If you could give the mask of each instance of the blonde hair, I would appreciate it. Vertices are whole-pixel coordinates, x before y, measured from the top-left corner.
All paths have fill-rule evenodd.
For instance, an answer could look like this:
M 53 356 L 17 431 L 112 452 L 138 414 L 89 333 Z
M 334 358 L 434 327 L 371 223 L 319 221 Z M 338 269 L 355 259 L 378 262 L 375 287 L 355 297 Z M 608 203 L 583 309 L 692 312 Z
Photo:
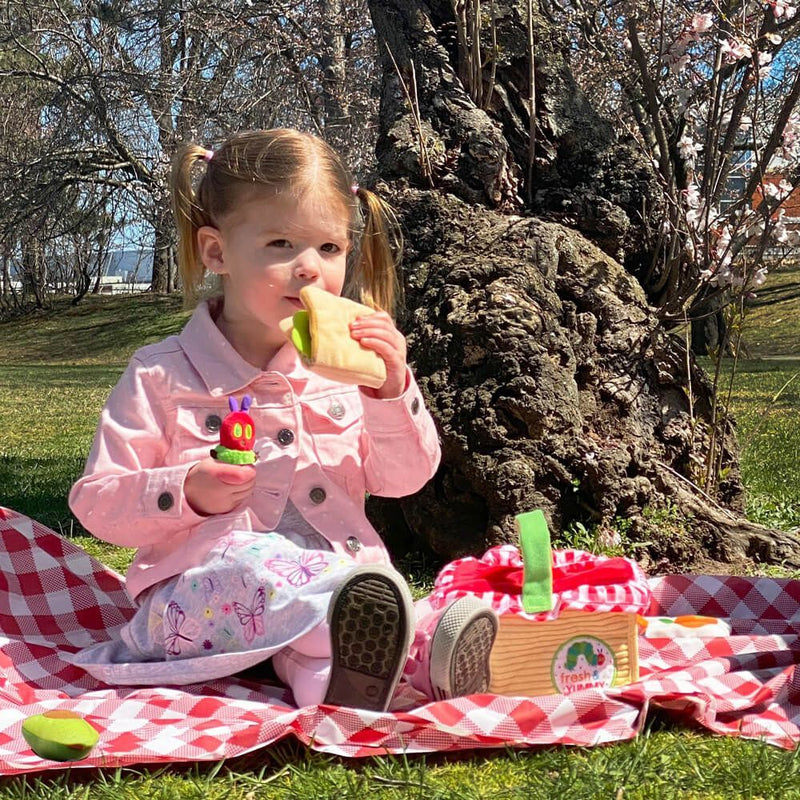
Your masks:
M 290 129 L 272 129 L 244 132 L 234 135 L 213 153 L 195 144 L 183 146 L 173 160 L 170 185 L 173 210 L 178 236 L 178 262 L 187 306 L 193 305 L 201 294 L 206 271 L 201 259 L 197 239 L 198 229 L 207 225 L 218 227 L 221 220 L 252 192 L 263 188 L 275 193 L 291 189 L 300 194 L 314 188 L 330 191 L 350 214 L 351 244 L 344 293 L 353 299 L 393 314 L 398 294 L 397 263 L 402 245 L 400 228 L 391 207 L 371 191 L 355 186 L 351 175 L 336 152 L 324 141 L 313 135 Z M 198 165 L 205 168 L 195 187 L 194 178 Z

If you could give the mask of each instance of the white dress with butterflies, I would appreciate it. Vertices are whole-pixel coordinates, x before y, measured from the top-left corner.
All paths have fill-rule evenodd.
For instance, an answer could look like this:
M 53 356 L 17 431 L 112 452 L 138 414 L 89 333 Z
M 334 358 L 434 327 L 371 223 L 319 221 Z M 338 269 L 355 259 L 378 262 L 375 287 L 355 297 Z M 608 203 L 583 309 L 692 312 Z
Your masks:
M 129 623 L 118 632 L 119 639 L 87 648 L 75 656 L 75 662 L 100 679 L 110 683 L 131 684 L 190 683 L 224 677 L 272 656 L 325 620 L 332 592 L 356 565 L 354 561 L 331 550 L 327 541 L 319 535 L 289 503 L 276 530 L 268 533 L 233 531 L 221 538 L 200 564 L 147 590 L 137 598 L 139 608 Z

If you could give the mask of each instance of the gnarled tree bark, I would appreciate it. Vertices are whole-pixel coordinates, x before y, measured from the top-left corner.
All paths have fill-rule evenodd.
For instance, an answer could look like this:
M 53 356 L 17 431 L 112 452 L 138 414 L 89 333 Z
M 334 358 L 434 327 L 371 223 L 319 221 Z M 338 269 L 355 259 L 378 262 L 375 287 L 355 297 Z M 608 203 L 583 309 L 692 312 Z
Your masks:
M 766 530 L 742 518 L 743 496 L 733 429 L 722 430 L 725 473 L 710 496 L 696 487 L 710 442 L 711 385 L 681 341 L 663 331 L 637 280 L 616 259 L 648 259 L 648 224 L 659 211 L 653 176 L 631 146 L 617 140 L 611 126 L 597 116 L 574 82 L 556 32 L 535 14 L 537 155 L 530 185 L 526 185 L 530 97 L 523 4 L 497 1 L 494 7 L 503 48 L 488 108 L 479 108 L 461 83 L 457 32 L 451 4 L 442 0 L 373 0 L 369 5 L 381 47 L 383 73 L 378 164 L 406 232 L 404 327 L 418 379 L 442 433 L 443 463 L 437 475 L 420 494 L 397 502 L 370 500 L 370 511 L 395 547 L 422 540 L 444 559 L 481 552 L 488 545 L 514 539 L 513 516 L 533 508 L 543 508 L 556 532 L 573 522 L 609 524 L 622 517 L 634 541 L 650 540 L 650 558 L 669 567 L 746 558 L 800 565 L 800 536 Z M 661 525 L 652 524 L 647 510 L 660 509 Z

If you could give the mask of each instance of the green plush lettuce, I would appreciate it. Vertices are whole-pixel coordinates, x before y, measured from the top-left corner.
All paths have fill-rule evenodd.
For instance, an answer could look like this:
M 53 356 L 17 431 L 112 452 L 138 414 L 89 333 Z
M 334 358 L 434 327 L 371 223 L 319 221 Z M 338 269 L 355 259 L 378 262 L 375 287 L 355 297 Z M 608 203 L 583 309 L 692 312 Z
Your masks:
M 311 341 L 311 337 L 309 321 L 309 316 L 307 311 L 298 311 L 293 316 L 293 328 L 291 334 L 292 341 L 298 351 L 303 355 L 310 358 L 312 354 Z
M 254 450 L 243 451 L 227 448 L 220 444 L 213 448 L 212 453 L 212 457 L 229 464 L 235 464 L 239 465 L 246 464 L 254 464 L 256 460 L 256 454 Z

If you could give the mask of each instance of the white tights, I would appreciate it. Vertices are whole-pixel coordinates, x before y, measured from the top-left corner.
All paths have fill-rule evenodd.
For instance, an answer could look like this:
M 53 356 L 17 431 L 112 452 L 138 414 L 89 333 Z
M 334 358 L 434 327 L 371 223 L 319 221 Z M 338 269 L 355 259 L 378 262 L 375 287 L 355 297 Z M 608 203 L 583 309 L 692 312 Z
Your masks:
M 273 656 L 272 662 L 279 679 L 291 688 L 297 706 L 301 707 L 323 703 L 328 686 L 331 663 L 331 646 L 329 628 L 327 622 L 322 622 L 310 631 Z

